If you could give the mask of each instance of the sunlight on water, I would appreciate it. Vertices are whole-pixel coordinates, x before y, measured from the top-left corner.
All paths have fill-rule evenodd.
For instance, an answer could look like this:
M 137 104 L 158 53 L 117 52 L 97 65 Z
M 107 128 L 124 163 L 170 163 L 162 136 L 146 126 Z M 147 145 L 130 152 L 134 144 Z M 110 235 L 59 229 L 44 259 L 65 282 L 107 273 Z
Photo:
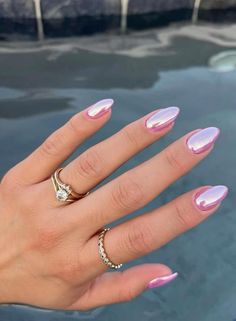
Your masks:
M 230 50 L 232 51 L 225 51 L 218 54 L 210 58 L 209 63 L 209 64 L 212 68 L 214 70 L 221 72 L 228 72 L 236 70 L 236 51 Z

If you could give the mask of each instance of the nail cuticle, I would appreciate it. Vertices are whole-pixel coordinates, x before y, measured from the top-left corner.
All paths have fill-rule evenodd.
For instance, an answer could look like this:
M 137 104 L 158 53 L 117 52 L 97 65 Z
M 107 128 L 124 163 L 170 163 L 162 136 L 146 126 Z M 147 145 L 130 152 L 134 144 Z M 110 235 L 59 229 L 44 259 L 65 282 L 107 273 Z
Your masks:
M 180 111 L 178 107 L 168 107 L 168 108 L 157 110 L 159 111 L 155 112 L 150 116 L 146 119 L 145 124 L 146 128 L 154 132 L 159 131 L 169 126 L 174 123 Z
M 204 152 L 212 148 L 218 137 L 219 137 L 220 131 L 218 128 L 214 127 L 210 127 L 203 129 L 199 130 L 188 137 L 186 143 L 189 150 L 195 154 L 199 154 Z
M 222 185 L 218 185 L 218 186 L 207 187 L 202 189 L 199 191 L 194 195 L 194 200 L 195 204 L 199 210 L 204 211 L 208 211 L 213 209 L 219 206 L 228 194 L 228 189 L 226 186 Z
M 91 106 L 87 108 L 86 112 L 88 117 L 94 119 L 100 118 L 101 117 L 108 112 L 109 112 L 114 102 L 113 99 L 104 99 L 97 102 Z

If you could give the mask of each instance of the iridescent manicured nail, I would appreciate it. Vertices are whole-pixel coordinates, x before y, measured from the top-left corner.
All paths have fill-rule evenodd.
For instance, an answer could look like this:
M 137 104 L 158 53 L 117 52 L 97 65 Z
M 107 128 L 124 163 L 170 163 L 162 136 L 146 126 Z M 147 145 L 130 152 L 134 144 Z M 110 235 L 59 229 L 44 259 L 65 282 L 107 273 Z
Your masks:
M 179 273 L 173 273 L 173 274 L 165 276 L 158 277 L 152 280 L 148 283 L 147 288 L 151 289 L 153 288 L 160 287 L 171 282 L 172 281 L 177 278 L 178 274 Z
M 208 187 L 210 188 L 205 188 L 201 191 L 200 191 L 194 196 L 194 200 L 197 207 L 202 211 L 207 211 L 212 209 L 218 206 L 224 199 L 227 195 L 228 193 L 228 189 L 227 187 L 222 185 L 217 185 L 219 186 Z
M 102 116 L 110 110 L 114 102 L 113 99 L 106 99 L 99 101 L 93 105 L 88 108 L 87 111 L 87 115 L 91 118 L 98 118 Z
M 215 127 L 210 127 L 203 129 L 195 133 L 187 139 L 187 145 L 190 150 L 195 154 L 199 154 L 206 151 L 212 147 L 217 139 L 220 133 L 219 129 Z
M 167 107 L 169 108 L 162 109 L 153 114 L 147 119 L 145 124 L 147 128 L 153 131 L 158 131 L 166 127 L 174 122 L 178 115 L 180 111 L 178 107 Z

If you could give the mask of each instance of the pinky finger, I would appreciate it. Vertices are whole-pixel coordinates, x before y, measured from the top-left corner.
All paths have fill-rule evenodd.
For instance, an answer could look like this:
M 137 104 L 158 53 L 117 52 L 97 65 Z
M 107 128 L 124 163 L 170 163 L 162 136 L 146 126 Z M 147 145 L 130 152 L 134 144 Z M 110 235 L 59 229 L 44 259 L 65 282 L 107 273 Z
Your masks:
M 86 293 L 67 309 L 72 310 L 86 310 L 100 306 L 114 303 L 130 301 L 139 295 L 147 289 L 150 289 L 155 287 L 159 287 L 168 283 L 175 279 L 178 275 L 177 273 L 173 273 L 169 267 L 161 264 L 145 264 L 133 267 L 121 272 L 108 272 L 97 278 L 89 287 Z

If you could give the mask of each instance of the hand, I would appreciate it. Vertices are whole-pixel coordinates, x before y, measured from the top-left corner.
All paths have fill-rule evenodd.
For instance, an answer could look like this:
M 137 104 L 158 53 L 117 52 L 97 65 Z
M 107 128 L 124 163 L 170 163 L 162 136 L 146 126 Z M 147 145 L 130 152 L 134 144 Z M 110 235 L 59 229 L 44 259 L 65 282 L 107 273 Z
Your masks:
M 156 197 L 172 183 L 190 170 L 210 153 L 219 134 L 219 130 L 213 127 L 194 131 L 179 139 L 151 159 L 125 173 L 92 192 L 88 196 L 69 204 L 57 200 L 50 177 L 82 142 L 104 125 L 111 115 L 112 100 L 104 100 L 75 115 L 67 124 L 55 132 L 27 158 L 10 170 L 3 178 L 0 187 L 0 302 L 9 303 L 14 302 L 55 309 L 75 309 L 84 310 L 111 303 L 130 300 L 146 289 L 164 284 L 177 276 L 168 267 L 160 264 L 146 264 L 134 267 L 121 272 L 107 272 L 107 267 L 101 260 L 98 250 L 98 232 L 106 225 L 142 207 Z M 112 262 L 125 263 L 159 248 L 180 234 L 200 223 L 216 210 L 228 192 L 225 186 L 205 186 L 188 192 L 160 208 L 123 222 L 106 233 L 104 240 L 105 251 Z M 179 112 L 179 108 L 171 107 L 156 111 L 128 125 L 112 136 L 100 143 L 90 148 L 66 166 L 60 174 L 60 179 L 71 186 L 78 193 L 85 193 L 93 188 L 122 164 L 137 153 L 170 131 Z

